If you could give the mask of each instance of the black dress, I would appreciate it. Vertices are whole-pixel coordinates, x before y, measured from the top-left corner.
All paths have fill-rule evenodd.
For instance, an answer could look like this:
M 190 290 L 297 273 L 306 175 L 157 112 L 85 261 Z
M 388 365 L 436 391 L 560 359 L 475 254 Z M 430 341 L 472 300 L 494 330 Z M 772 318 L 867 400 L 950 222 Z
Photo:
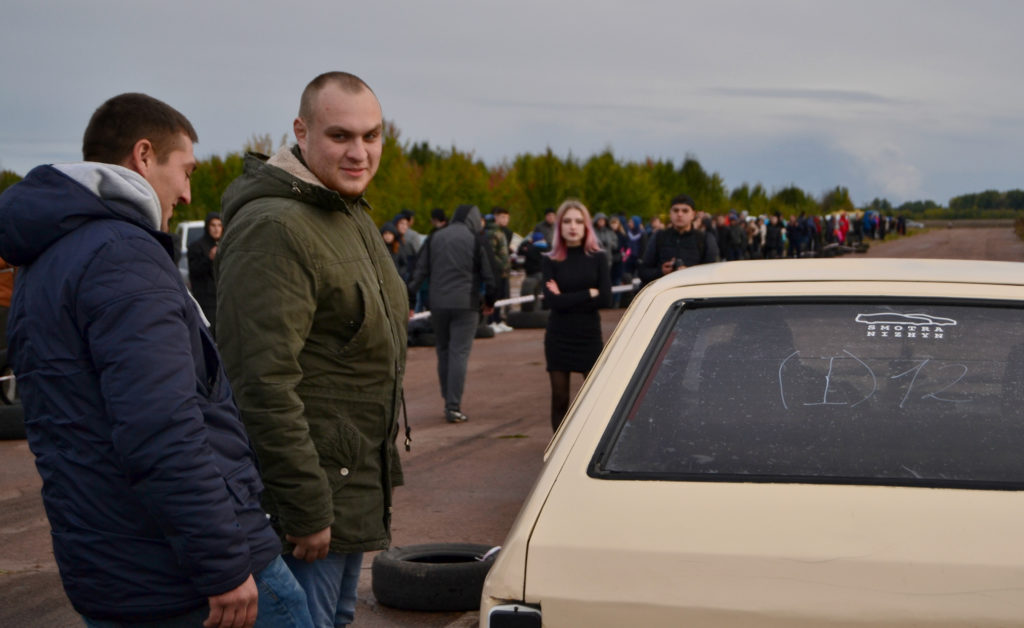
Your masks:
M 611 291 L 609 267 L 605 252 L 584 253 L 582 246 L 569 248 L 565 261 L 557 261 L 545 256 L 542 267 L 544 287 L 544 297 L 550 308 L 550 312 L 545 335 L 545 354 L 548 371 L 563 371 L 587 373 L 596 361 L 603 347 L 599 307 L 611 307 Z M 546 284 L 549 279 L 555 279 L 561 294 L 555 295 L 548 290 Z M 598 297 L 590 297 L 589 288 L 599 289 Z

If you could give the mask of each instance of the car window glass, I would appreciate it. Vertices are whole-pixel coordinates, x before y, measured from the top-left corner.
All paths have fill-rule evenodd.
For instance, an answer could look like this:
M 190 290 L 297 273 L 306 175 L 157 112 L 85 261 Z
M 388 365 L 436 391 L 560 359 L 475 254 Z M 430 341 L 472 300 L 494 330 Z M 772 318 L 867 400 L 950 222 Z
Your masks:
M 843 303 L 795 301 L 770 304 L 687 304 L 659 343 L 648 351 L 650 367 L 633 381 L 634 399 L 622 403 L 591 469 L 592 475 L 612 477 L 915 484 L 1009 488 L 1024 487 L 1024 390 L 1024 330 L 1019 307 L 906 301 Z

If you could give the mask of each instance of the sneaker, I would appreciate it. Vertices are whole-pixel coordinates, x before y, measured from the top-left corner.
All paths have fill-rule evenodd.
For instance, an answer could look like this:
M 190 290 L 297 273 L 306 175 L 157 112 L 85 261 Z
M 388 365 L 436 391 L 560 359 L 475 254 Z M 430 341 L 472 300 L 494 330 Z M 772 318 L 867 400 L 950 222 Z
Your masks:
M 468 421 L 468 417 L 464 414 L 457 410 L 446 410 L 445 413 L 446 421 L 450 423 L 457 423 L 464 422 Z
M 514 331 L 514 328 L 508 325 L 504 322 L 502 320 L 495 324 L 504 332 L 509 332 Z

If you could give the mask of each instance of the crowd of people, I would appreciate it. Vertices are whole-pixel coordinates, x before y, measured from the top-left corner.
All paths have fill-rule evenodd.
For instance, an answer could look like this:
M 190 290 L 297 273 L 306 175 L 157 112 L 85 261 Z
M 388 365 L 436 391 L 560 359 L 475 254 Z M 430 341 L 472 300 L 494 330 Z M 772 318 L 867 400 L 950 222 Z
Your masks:
M 551 423 L 556 431 L 569 406 L 570 373 L 587 374 L 603 347 L 598 308 L 617 307 L 623 298 L 612 286 L 644 284 L 682 268 L 720 261 L 814 256 L 833 244 L 857 245 L 868 239 L 883 239 L 888 231 L 906 232 L 905 221 L 873 212 L 839 213 L 826 216 L 791 215 L 787 220 L 780 213 L 755 217 L 734 210 L 715 216 L 699 210 L 691 197 L 683 193 L 669 200 L 667 225 L 656 215 L 646 226 L 640 217 L 598 213 L 592 217 L 584 203 L 570 198 L 557 209 L 550 207 L 526 238 L 508 228 L 510 212 L 499 206 L 484 216 L 476 206 L 460 205 L 449 224 L 442 209 L 432 209 L 433 231 L 425 237 L 411 230 L 412 212 L 404 209 L 380 229 L 396 269 L 409 288 L 410 314 L 430 310 L 431 323 L 417 323 L 432 330 L 438 358 L 438 373 L 446 420 L 455 424 L 469 419 L 460 406 L 470 351 L 482 320 L 497 334 L 512 330 L 496 302 L 510 296 L 511 271 L 522 271 L 519 295 L 534 295 L 546 311 L 545 356 L 551 384 Z M 520 308 L 531 311 L 539 306 L 527 301 Z
M 869 240 L 884 239 L 888 233 L 906 234 L 906 220 L 873 212 L 841 212 L 826 216 L 799 214 L 749 216 L 746 211 L 712 215 L 694 208 L 695 202 L 685 194 L 671 201 L 667 226 L 657 215 L 647 223 L 639 216 L 608 215 L 599 211 L 588 221 L 600 250 L 604 252 L 612 286 L 630 285 L 636 280 L 646 283 L 672 270 L 702 263 L 756 259 L 796 258 L 820 255 L 829 245 L 857 246 Z M 525 238 L 509 229 L 509 209 L 496 207 L 481 218 L 482 232 L 497 299 L 510 297 L 510 278 L 513 271 L 522 273 L 521 295 L 541 295 L 542 259 L 552 254 L 553 241 L 557 236 L 555 207 L 546 209 L 543 218 Z M 397 270 L 405 282 L 412 280 L 424 237 L 410 228 L 413 212 L 405 209 L 381 228 L 381 234 L 392 255 Z M 496 334 L 511 331 L 499 307 L 486 319 Z M 415 312 L 427 310 L 427 287 L 422 283 L 415 294 Z M 435 208 L 432 213 L 435 230 L 446 223 L 444 209 Z M 668 261 L 668 249 L 685 248 L 689 251 L 676 256 L 671 267 L 663 267 Z M 676 200 L 689 207 L 690 213 L 673 216 Z M 618 305 L 621 297 L 616 293 L 612 304 Z

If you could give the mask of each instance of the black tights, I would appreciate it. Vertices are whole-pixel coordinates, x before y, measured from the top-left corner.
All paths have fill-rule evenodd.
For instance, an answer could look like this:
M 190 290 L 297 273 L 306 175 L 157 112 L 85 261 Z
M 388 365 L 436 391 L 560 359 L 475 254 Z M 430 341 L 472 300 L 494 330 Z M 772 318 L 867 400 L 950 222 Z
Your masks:
M 557 430 L 569 408 L 570 400 L 570 372 L 566 371 L 549 371 L 549 375 L 551 386 L 551 420 L 553 431 Z

